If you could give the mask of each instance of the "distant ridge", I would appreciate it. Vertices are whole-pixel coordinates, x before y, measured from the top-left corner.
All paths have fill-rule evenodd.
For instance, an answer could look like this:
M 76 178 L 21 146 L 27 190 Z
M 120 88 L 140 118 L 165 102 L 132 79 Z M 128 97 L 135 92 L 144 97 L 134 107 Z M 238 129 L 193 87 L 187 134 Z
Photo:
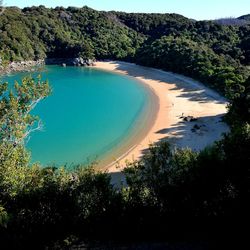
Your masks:
M 230 17 L 222 18 L 214 20 L 217 24 L 223 25 L 227 25 L 240 26 L 249 25 L 250 23 L 250 13 L 249 15 L 245 15 L 237 18 L 233 17 Z
M 250 21 L 250 14 L 246 14 L 248 15 L 245 15 L 238 17 L 238 19 L 243 20 Z

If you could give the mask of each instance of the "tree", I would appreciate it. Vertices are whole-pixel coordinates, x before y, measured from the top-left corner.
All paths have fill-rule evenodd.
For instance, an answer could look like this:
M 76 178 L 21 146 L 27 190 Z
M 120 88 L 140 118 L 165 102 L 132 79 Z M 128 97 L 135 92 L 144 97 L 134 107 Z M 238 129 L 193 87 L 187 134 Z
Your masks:
M 229 106 L 229 112 L 228 117 L 231 124 L 232 125 L 243 125 L 246 123 L 250 124 L 250 76 L 244 83 L 240 84 L 233 84 L 228 90 L 231 97 L 231 102 Z
M 47 81 L 41 81 L 41 76 L 36 79 L 29 77 L 25 77 L 20 84 L 16 82 L 13 90 L 7 82 L 0 85 L 0 184 L 3 193 L 5 188 L 13 190 L 14 195 L 19 187 L 26 184 L 21 182 L 26 179 L 27 168 L 29 161 L 29 155 L 25 149 L 24 144 L 32 132 L 41 129 L 42 124 L 38 117 L 35 116 L 30 113 L 39 102 L 50 94 L 51 90 Z

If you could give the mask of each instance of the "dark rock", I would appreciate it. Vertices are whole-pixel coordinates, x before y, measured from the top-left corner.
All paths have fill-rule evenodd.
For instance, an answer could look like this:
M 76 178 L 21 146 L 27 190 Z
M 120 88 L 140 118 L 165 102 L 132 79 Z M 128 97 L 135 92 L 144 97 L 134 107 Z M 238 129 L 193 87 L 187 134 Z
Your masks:
M 185 121 L 190 122 L 197 121 L 197 118 L 196 118 L 192 116 L 186 116 L 182 119 Z
M 11 62 L 6 66 L 5 67 L 1 66 L 0 69 L 0 73 L 4 73 L 2 74 L 14 72 L 27 71 L 32 71 L 35 66 L 39 66 L 44 64 L 44 60 L 38 60 L 36 61 L 27 61 L 15 62 Z
M 75 58 L 47 58 L 45 61 L 46 64 L 51 65 L 61 65 L 66 64 L 68 66 L 75 66 L 79 67 L 84 66 L 82 67 L 89 66 L 94 66 L 94 63 L 95 61 L 91 59 L 85 59 L 81 57 L 77 57 Z
M 201 126 L 197 124 L 195 124 L 191 130 L 193 132 L 197 132 L 197 130 L 200 130 L 202 126 L 201 124 Z
M 192 127 L 197 130 L 198 129 L 200 129 L 200 126 L 196 124 Z

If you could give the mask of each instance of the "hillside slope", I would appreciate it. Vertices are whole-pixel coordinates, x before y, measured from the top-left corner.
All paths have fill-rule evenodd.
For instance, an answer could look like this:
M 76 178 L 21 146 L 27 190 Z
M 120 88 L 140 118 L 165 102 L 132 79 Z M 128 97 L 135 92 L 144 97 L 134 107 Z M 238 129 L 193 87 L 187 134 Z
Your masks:
M 177 14 L 152 14 L 97 11 L 87 7 L 79 8 L 71 7 L 67 8 L 59 7 L 51 9 L 41 6 L 21 9 L 14 7 L 6 8 L 5 12 L 0 17 L 0 55 L 1 61 L 7 63 L 11 61 L 34 60 L 49 58 L 68 58 L 81 57 L 85 59 L 115 59 L 133 62 L 144 65 L 169 70 L 192 77 L 205 83 L 224 94 L 226 88 L 240 84 L 248 77 L 248 71 L 246 65 L 250 65 L 250 25 L 239 26 L 231 25 L 223 25 L 210 21 L 194 21 Z

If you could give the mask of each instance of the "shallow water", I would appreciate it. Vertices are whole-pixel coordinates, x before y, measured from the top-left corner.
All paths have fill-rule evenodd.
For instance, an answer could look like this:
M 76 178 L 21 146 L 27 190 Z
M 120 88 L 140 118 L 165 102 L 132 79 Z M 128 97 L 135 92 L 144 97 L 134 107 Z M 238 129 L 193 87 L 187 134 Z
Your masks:
M 136 133 L 136 125 L 146 112 L 146 103 L 148 102 L 149 92 L 141 83 L 130 77 L 100 70 L 89 68 L 46 66 L 41 73 L 43 79 L 48 79 L 53 91 L 52 95 L 38 104 L 33 113 L 39 116 L 43 122 L 44 128 L 42 131 L 34 132 L 27 144 L 28 149 L 32 152 L 32 162 L 39 162 L 44 165 L 52 164 L 59 166 L 67 164 L 69 168 L 77 164 L 85 164 L 95 160 L 100 160 L 117 149 L 128 136 Z M 12 75 L 3 77 L 2 81 L 6 80 L 10 82 L 17 80 L 30 73 L 19 73 Z

